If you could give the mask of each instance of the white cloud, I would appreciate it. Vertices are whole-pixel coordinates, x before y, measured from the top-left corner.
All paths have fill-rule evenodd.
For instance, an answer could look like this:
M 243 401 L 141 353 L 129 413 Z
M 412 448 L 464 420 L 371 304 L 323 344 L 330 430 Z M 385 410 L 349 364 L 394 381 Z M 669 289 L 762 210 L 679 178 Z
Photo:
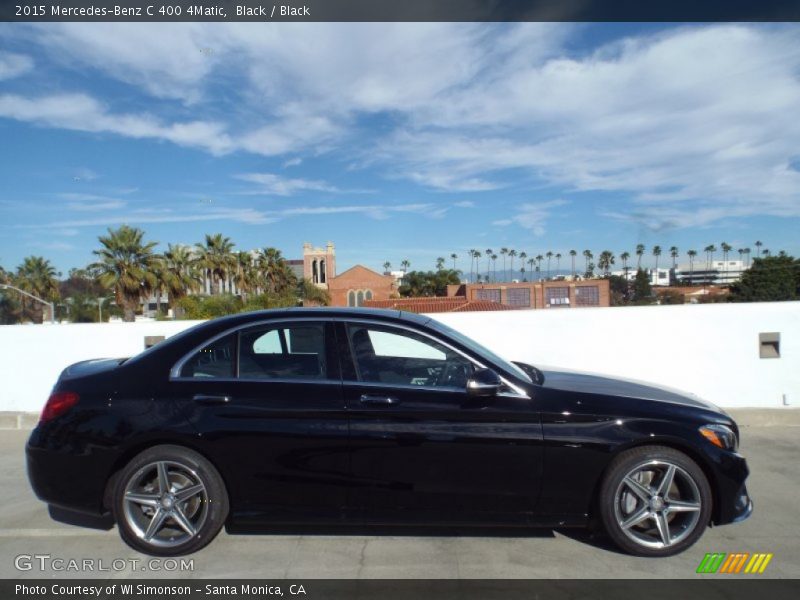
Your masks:
M 68 209 L 75 211 L 89 211 L 112 210 L 123 208 L 128 204 L 124 201 L 110 197 L 92 194 L 74 193 L 63 193 L 58 196 L 68 201 L 65 205 Z
M 47 126 L 162 140 L 220 155 L 238 150 L 268 156 L 291 156 L 284 165 L 327 152 L 358 168 L 370 168 L 438 190 L 476 193 L 506 188 L 556 186 L 578 192 L 602 190 L 629 204 L 629 210 L 605 211 L 656 229 L 709 224 L 726 217 L 760 214 L 800 217 L 800 173 L 794 166 L 800 141 L 800 79 L 800 29 L 796 26 L 719 25 L 682 27 L 616 41 L 586 53 L 571 37 L 577 26 L 545 24 L 290 24 L 266 29 L 260 24 L 112 24 L 87 36 L 88 23 L 21 26 L 18 37 L 31 39 L 66 68 L 93 69 L 135 87 L 138 93 L 164 100 L 150 104 L 152 113 L 115 109 L 85 94 L 64 92 L 36 98 L 8 94 L 0 97 L 0 115 Z M 273 193 L 290 194 L 304 178 L 272 181 Z M 533 214 L 524 226 L 536 232 L 540 220 Z
M 314 180 L 285 178 L 271 173 L 247 173 L 236 176 L 237 178 L 248 182 L 257 184 L 257 189 L 249 193 L 257 194 L 289 196 L 298 192 L 309 191 L 336 193 L 341 191 L 334 186 L 330 185 L 323 181 Z
M 197 147 L 218 155 L 230 152 L 233 148 L 230 138 L 224 131 L 224 125 L 212 122 L 195 121 L 166 124 L 149 114 L 111 113 L 101 102 L 84 94 L 66 94 L 28 98 L 13 94 L 0 95 L 0 116 L 37 124 L 87 132 L 112 133 L 129 137 L 158 139 L 189 147 Z
M 15 53 L 0 51 L 0 81 L 17 77 L 32 70 L 34 66 L 34 61 L 28 56 Z
M 568 202 L 562 199 L 551 200 L 551 201 L 532 203 L 526 203 L 521 206 L 519 212 L 511 218 L 512 222 L 516 223 L 520 226 L 533 232 L 537 236 L 542 236 L 545 232 L 545 225 L 548 219 L 556 208 L 566 205 Z M 494 225 L 505 225 L 510 224 L 507 220 L 494 221 Z

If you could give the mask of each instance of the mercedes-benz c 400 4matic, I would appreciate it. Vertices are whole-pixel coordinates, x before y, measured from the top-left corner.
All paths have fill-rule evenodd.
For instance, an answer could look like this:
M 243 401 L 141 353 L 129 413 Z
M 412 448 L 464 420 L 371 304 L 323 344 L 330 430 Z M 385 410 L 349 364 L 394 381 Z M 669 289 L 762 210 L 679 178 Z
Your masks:
M 28 475 L 38 497 L 49 504 L 52 517 L 69 522 L 118 528 L 123 540 L 140 552 L 165 556 L 192 553 L 210 542 L 224 525 L 231 532 L 253 531 L 279 523 L 327 522 L 518 525 L 553 528 L 600 525 L 620 548 L 637 555 L 665 557 L 693 545 L 707 526 L 743 520 L 753 509 L 745 484 L 749 469 L 738 451 L 738 427 L 727 414 L 695 397 L 638 383 L 508 362 L 463 335 L 427 317 L 393 311 L 324 308 L 263 311 L 220 318 L 188 329 L 132 358 L 85 361 L 64 369 L 27 444 Z

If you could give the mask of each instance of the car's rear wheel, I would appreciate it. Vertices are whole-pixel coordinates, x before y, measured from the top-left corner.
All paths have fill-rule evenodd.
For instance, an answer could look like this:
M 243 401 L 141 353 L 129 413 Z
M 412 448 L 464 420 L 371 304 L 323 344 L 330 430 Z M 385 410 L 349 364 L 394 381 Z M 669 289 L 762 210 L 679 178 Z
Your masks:
M 219 532 L 228 515 L 228 498 L 223 480 L 212 464 L 200 454 L 181 446 L 164 445 L 151 448 L 138 455 L 125 466 L 116 481 L 113 503 L 114 514 L 122 539 L 133 548 L 144 553 L 160 556 L 172 556 L 192 553 L 207 545 Z
M 683 551 L 697 541 L 709 523 L 712 506 L 712 495 L 708 481 L 701 468 L 688 456 L 672 448 L 660 446 L 650 446 L 631 449 L 619 455 L 612 463 L 601 486 L 599 501 L 600 515 L 605 529 L 614 542 L 622 549 L 632 554 L 652 557 L 673 555 Z

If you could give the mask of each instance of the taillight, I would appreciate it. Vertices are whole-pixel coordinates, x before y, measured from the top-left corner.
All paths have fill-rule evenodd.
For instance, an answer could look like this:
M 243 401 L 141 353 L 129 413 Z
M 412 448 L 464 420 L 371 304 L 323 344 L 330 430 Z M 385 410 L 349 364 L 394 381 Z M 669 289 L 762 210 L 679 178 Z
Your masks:
M 56 392 L 51 394 L 47 402 L 42 411 L 40 418 L 40 422 L 46 422 L 54 419 L 64 414 L 78 402 L 79 398 L 78 394 L 73 392 Z

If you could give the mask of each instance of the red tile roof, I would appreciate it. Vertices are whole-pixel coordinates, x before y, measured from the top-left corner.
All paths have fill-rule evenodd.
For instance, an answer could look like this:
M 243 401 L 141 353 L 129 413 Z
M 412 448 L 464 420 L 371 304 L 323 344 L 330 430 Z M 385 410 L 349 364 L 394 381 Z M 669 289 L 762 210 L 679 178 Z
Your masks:
M 477 311 L 512 310 L 516 308 L 491 301 L 481 300 L 469 301 L 463 297 L 414 297 L 410 298 L 401 298 L 385 300 L 366 300 L 363 306 L 367 308 L 384 308 L 400 310 L 417 313 L 431 313 Z

